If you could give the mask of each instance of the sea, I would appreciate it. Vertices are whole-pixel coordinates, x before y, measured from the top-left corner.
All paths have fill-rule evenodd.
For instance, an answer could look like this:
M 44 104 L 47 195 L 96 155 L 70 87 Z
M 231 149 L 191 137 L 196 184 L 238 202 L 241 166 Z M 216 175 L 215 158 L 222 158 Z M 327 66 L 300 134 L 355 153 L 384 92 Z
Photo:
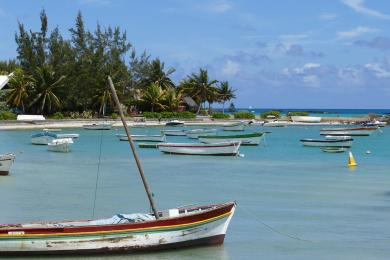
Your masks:
M 155 149 L 137 149 L 146 175 L 150 183 L 158 209 L 164 209 L 187 205 L 237 201 L 237 210 L 230 224 L 224 245 L 128 255 L 100 255 L 80 258 L 72 256 L 68 259 L 323 259 L 390 259 L 390 127 L 383 127 L 367 137 L 356 137 L 351 150 L 358 165 L 352 169 L 347 166 L 348 153 L 326 153 L 317 148 L 303 147 L 299 140 L 303 138 L 320 138 L 319 133 L 321 126 L 291 126 L 279 128 L 270 128 L 255 125 L 247 127 L 246 132 L 269 131 L 260 146 L 240 148 L 240 157 L 186 156 L 164 154 Z M 70 153 L 57 153 L 48 151 L 46 146 L 31 145 L 31 135 L 37 131 L 26 130 L 0 131 L 0 153 L 14 152 L 17 156 L 9 176 L 0 177 L 0 223 L 16 223 L 29 221 L 66 220 L 105 218 L 121 213 L 149 212 L 148 202 L 127 142 L 119 141 L 115 134 L 124 132 L 120 127 L 109 131 L 95 131 L 79 129 L 64 129 L 63 133 L 79 133 Z M 158 134 L 165 126 L 130 129 L 135 134 Z M 168 137 L 169 142 L 190 142 L 186 137 Z

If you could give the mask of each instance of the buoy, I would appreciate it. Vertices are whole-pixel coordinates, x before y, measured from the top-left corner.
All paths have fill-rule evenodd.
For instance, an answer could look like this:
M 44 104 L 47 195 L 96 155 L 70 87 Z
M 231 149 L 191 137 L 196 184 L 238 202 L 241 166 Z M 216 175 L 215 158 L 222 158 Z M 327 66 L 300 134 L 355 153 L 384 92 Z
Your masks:
M 239 154 L 239 157 L 244 158 L 245 156 L 245 154 Z
M 368 150 L 367 149 L 366 154 L 371 154 L 371 152 L 372 151 Z
M 348 167 L 353 167 L 357 166 L 357 164 L 352 154 L 352 152 L 349 152 L 348 165 Z

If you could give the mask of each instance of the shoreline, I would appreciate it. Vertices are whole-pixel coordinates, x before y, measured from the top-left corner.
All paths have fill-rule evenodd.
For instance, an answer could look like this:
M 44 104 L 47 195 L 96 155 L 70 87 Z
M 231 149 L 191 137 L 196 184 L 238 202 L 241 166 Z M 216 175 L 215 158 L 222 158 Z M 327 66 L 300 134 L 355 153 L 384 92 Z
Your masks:
M 19 130 L 32 129 L 55 128 L 82 128 L 83 125 L 97 123 L 109 123 L 113 124 L 113 127 L 119 127 L 123 125 L 120 119 L 64 119 L 62 120 L 48 119 L 44 121 L 25 122 L 13 120 L 0 122 L 0 130 Z M 369 120 L 369 117 L 330 117 L 328 118 L 322 118 L 322 122 L 318 123 L 308 123 L 287 121 L 285 117 L 278 121 L 284 122 L 288 125 L 296 126 L 331 125 L 339 125 L 354 124 Z M 183 120 L 187 126 L 222 126 L 226 124 L 242 121 L 246 121 L 247 120 L 231 119 L 219 119 L 201 118 L 203 119 L 187 120 Z M 126 119 L 127 126 L 148 126 L 152 127 L 163 126 L 170 120 L 161 120 L 160 122 L 157 120 L 147 120 L 144 122 L 135 121 L 134 119 Z M 254 125 L 255 125 L 265 121 L 256 119 L 255 119 Z

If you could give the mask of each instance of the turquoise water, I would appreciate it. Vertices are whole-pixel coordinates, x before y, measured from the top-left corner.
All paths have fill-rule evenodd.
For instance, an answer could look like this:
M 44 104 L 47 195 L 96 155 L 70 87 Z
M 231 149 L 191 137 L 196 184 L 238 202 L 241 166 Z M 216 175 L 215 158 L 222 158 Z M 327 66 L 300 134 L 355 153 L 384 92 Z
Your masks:
M 302 127 L 293 126 L 284 128 L 267 128 L 271 132 L 260 147 L 243 147 L 239 150 L 246 157 L 204 157 L 165 155 L 154 149 L 139 149 L 140 156 L 160 209 L 195 203 L 209 203 L 237 200 L 238 208 L 229 228 L 224 246 L 207 247 L 148 254 L 137 254 L 135 259 L 308 259 L 388 259 L 390 252 L 390 161 L 390 128 L 384 128 L 369 137 L 356 137 L 352 150 L 359 166 L 352 170 L 347 167 L 347 153 L 337 154 L 322 153 L 318 148 L 308 148 L 301 146 L 298 139 L 319 137 L 319 126 Z M 100 141 L 102 137 L 102 150 L 96 204 L 95 217 L 109 217 L 118 213 L 149 211 L 148 203 L 127 143 L 118 141 L 115 135 L 116 131 L 89 131 L 77 129 L 63 131 L 80 133 L 80 138 L 75 142 L 72 152 L 67 154 L 48 152 L 46 146 L 34 146 L 30 144 L 31 131 L 0 131 L 0 153 L 15 152 L 17 157 L 10 176 L 0 177 L 0 223 L 10 223 L 39 220 L 87 219 L 92 217 L 94 195 L 98 164 Z M 158 133 L 160 128 L 135 128 L 134 133 Z M 189 141 L 186 137 L 167 137 L 171 141 Z M 118 255 L 103 259 L 129 259 L 129 255 Z M 250 131 L 265 129 L 258 126 L 251 126 Z M 365 154 L 367 150 L 371 151 L 370 155 Z M 273 228 L 266 227 L 263 222 Z

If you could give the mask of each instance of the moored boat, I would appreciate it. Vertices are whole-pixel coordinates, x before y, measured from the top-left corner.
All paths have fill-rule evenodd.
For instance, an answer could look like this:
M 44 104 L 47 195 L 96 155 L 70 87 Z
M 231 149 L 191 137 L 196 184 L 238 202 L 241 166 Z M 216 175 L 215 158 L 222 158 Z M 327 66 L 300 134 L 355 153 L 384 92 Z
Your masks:
M 61 132 L 62 130 L 63 129 L 55 128 L 45 128 L 41 131 L 55 132 Z
M 6 154 L 0 155 L 0 175 L 4 176 L 9 174 L 10 169 L 15 159 L 15 155 L 11 153 Z
M 321 147 L 321 149 L 323 152 L 332 153 L 340 153 L 344 152 L 348 150 L 348 148 L 344 147 Z
M 157 142 L 162 142 L 166 141 L 166 136 L 164 135 L 131 135 L 132 140 L 135 141 L 140 141 Z M 128 141 L 128 139 L 127 135 L 123 134 L 117 134 L 118 137 L 120 141 Z
M 311 123 L 320 123 L 322 119 L 321 117 L 309 116 L 291 116 L 291 120 L 294 122 Z
M 31 138 L 31 140 L 32 144 L 39 145 L 46 145 L 52 141 L 53 140 L 58 138 L 57 135 L 57 134 L 49 132 L 43 131 L 45 132 L 40 132 L 32 135 Z
M 214 143 L 225 142 L 240 141 L 242 146 L 243 145 L 259 145 L 261 141 L 265 134 L 266 133 L 251 133 L 249 134 L 226 135 L 213 135 L 199 136 L 199 141 L 205 143 Z
M 347 148 L 352 146 L 353 140 L 354 139 L 351 138 L 347 139 L 302 139 L 300 140 L 304 146 L 321 147 L 347 147 Z
M 157 145 L 159 150 L 165 153 L 173 154 L 192 155 L 211 155 L 230 156 L 234 156 L 238 154 L 241 142 L 234 141 L 236 142 L 223 142 L 212 144 L 188 143 L 161 143 Z
M 57 138 L 61 139 L 64 138 L 70 138 L 74 139 L 79 138 L 79 134 L 73 133 L 70 133 L 66 134 L 57 134 Z
M 285 127 L 289 124 L 288 123 L 287 121 L 280 121 L 276 120 L 274 121 L 266 122 L 262 125 L 265 127 Z
M 209 129 L 206 128 L 202 129 L 195 129 L 186 131 L 185 133 L 188 137 L 192 139 L 196 139 L 200 136 L 215 135 L 217 133 L 217 129 Z
M 83 125 L 83 128 L 87 130 L 110 130 L 112 128 L 112 124 L 108 123 L 99 123 L 97 124 L 95 123 L 91 124 L 89 124 Z
M 73 144 L 73 139 L 71 138 L 63 138 L 61 139 L 55 139 L 48 143 L 48 150 L 50 151 L 57 152 L 61 152 L 65 153 L 70 152 L 71 145 Z
M 246 122 L 238 122 L 234 123 L 223 125 L 223 130 L 226 131 L 244 131 L 247 124 Z
M 385 127 L 387 124 L 387 122 L 375 120 L 373 121 L 369 121 L 362 123 L 362 126 L 369 127 L 376 127 L 374 126 L 381 127 Z
M 172 120 L 168 122 L 164 125 L 169 126 L 182 126 L 184 125 L 184 121 L 174 120 Z
M 377 127 L 358 127 L 354 128 L 329 128 L 321 129 L 320 132 L 321 135 L 346 136 L 368 136 L 373 132 L 379 128 Z
M 178 130 L 164 129 L 166 130 L 161 130 L 161 134 L 168 136 L 185 136 L 186 134 L 187 133 L 183 130 Z

